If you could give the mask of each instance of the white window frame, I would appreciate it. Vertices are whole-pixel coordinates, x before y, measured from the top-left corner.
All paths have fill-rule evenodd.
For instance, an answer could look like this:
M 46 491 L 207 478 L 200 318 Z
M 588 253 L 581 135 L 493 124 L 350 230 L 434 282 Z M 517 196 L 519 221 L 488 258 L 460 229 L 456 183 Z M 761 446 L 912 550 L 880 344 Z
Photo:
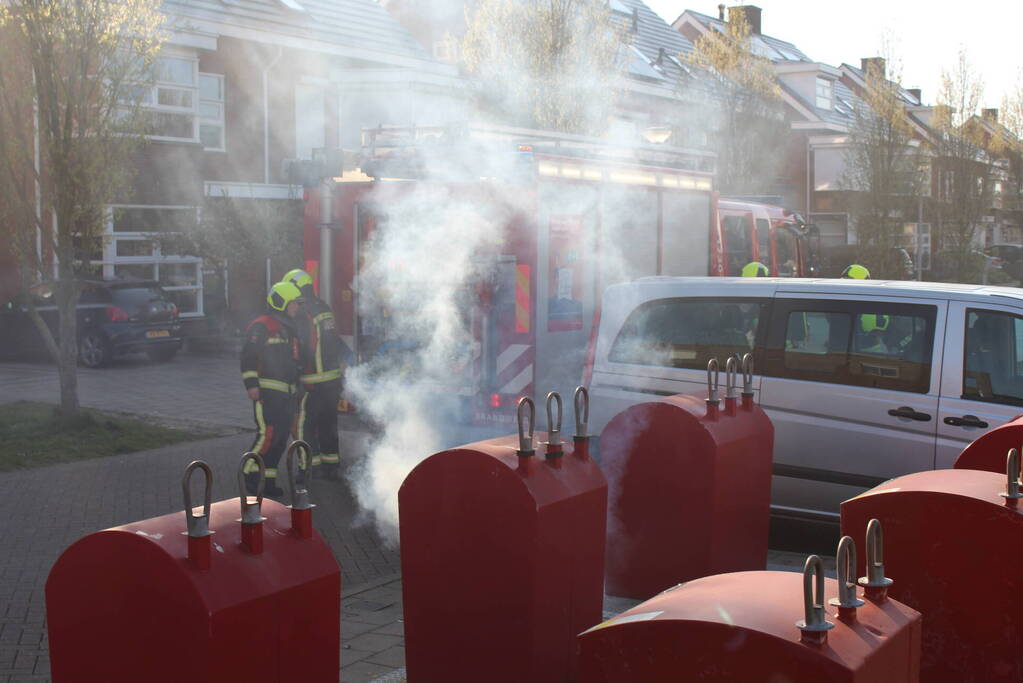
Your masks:
M 196 271 L 195 285 L 160 285 L 166 292 L 181 291 L 194 291 L 196 298 L 196 311 L 180 312 L 181 318 L 196 318 L 204 315 L 203 296 L 204 292 L 203 273 L 203 262 L 201 258 L 162 253 L 158 242 L 154 240 L 156 233 L 146 232 L 114 232 L 113 226 L 114 211 L 118 209 L 183 210 L 195 211 L 197 221 L 199 217 L 199 208 L 194 206 L 165 205 L 116 204 L 108 205 L 105 217 L 105 231 L 103 243 L 103 259 L 95 265 L 102 265 L 103 279 L 116 279 L 115 267 L 121 265 L 151 265 L 153 269 L 153 279 L 160 282 L 160 265 L 194 264 Z M 122 241 L 140 241 L 151 240 L 153 245 L 152 255 L 147 256 L 117 256 L 117 242 Z
M 818 109 L 832 110 L 834 103 L 834 84 L 831 80 L 817 75 L 815 85 L 815 92 L 816 96 L 815 103 Z
M 164 50 L 156 59 L 166 58 L 192 62 L 192 85 L 188 86 L 170 81 L 155 80 L 149 89 L 148 101 L 141 102 L 140 108 L 145 111 L 191 116 L 192 132 L 191 137 L 184 137 L 153 135 L 146 135 L 147 139 L 153 140 L 198 142 L 198 59 L 196 55 Z M 187 91 L 191 93 L 191 107 L 183 107 L 159 104 L 159 93 L 161 89 L 170 90 Z
M 220 127 L 220 147 L 203 147 L 207 151 L 226 151 L 225 98 L 225 77 L 221 74 L 199 72 L 197 83 L 204 77 L 219 80 L 220 100 L 214 100 L 201 98 L 201 88 L 197 91 L 199 95 L 197 116 L 198 120 L 198 128 L 200 132 L 203 125 Z M 217 119 L 202 116 L 202 104 L 216 104 L 219 109 L 219 115 Z M 197 134 L 198 140 L 202 142 L 201 135 Z

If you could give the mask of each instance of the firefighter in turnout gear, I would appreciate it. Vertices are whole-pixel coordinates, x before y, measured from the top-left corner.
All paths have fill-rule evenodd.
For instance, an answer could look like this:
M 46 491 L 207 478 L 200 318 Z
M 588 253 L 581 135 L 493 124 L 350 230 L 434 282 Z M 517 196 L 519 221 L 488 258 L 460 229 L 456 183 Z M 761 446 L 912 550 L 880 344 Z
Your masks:
M 280 497 L 284 493 L 276 483 L 279 459 L 287 446 L 295 410 L 295 396 L 299 376 L 303 363 L 302 350 L 295 319 L 300 313 L 300 290 L 289 282 L 279 282 L 272 287 L 267 295 L 268 311 L 254 320 L 247 329 L 240 363 L 243 382 L 249 397 L 253 402 L 253 411 L 258 433 L 250 450 L 262 455 L 266 468 L 265 472 L 266 482 L 264 491 L 267 496 Z M 258 475 L 258 467 L 252 459 L 246 463 L 245 479 L 250 493 L 254 494 Z
M 743 267 L 741 271 L 741 277 L 768 277 L 769 274 L 768 269 L 763 263 L 757 262 L 750 262 Z
M 321 469 L 329 479 L 338 479 L 340 462 L 337 409 L 342 386 L 343 369 L 341 356 L 344 346 L 337 333 L 334 315 L 329 305 L 314 294 L 312 277 L 303 270 L 295 269 L 284 275 L 284 281 L 293 284 L 302 291 L 301 310 L 297 321 L 306 361 L 300 380 L 302 387 L 295 437 L 306 441 L 312 448 L 314 469 Z

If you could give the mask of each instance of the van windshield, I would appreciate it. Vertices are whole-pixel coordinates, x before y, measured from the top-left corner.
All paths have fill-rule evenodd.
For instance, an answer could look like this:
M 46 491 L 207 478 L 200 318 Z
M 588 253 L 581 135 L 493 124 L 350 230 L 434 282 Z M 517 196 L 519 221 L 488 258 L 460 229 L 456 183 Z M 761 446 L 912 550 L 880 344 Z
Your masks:
M 760 300 L 684 299 L 665 299 L 646 303 L 630 315 L 614 343 L 608 358 L 611 362 L 698 369 L 705 369 L 710 358 L 724 359 L 735 354 L 742 355 L 753 350 L 767 301 Z

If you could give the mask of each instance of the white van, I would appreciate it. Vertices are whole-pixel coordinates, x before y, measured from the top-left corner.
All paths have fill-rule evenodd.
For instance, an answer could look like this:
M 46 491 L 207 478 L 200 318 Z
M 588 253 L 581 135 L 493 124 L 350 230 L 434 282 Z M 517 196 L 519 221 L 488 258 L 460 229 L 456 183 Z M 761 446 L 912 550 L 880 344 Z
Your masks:
M 679 278 L 655 277 L 609 287 L 604 296 L 599 327 L 591 353 L 592 432 L 597 434 L 612 417 L 628 406 L 672 394 L 705 390 L 707 360 L 754 352 L 755 365 L 754 391 L 775 426 L 772 515 L 837 522 L 839 503 L 892 477 L 923 470 L 950 467 L 963 448 L 980 434 L 1023 413 L 1023 289 L 938 283 L 764 278 Z

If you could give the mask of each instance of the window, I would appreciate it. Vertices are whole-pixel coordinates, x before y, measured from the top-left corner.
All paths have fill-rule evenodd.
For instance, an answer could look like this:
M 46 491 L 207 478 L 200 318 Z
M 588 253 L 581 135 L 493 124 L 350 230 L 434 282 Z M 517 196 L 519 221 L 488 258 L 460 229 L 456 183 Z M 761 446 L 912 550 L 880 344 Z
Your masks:
M 225 127 L 224 100 L 224 79 L 222 75 L 199 73 L 199 135 L 200 141 L 206 150 L 217 151 L 225 151 L 224 132 Z
M 445 33 L 443 38 L 433 43 L 433 55 L 438 60 L 453 64 L 458 62 L 460 58 L 460 41 L 454 37 L 449 33 Z
M 1014 405 L 1023 405 L 1023 318 L 1011 314 L 980 310 L 967 310 L 964 356 L 963 398 L 967 399 Z
M 795 276 L 798 268 L 798 241 L 796 236 L 788 227 L 779 227 L 776 231 L 777 265 L 778 276 L 787 277 Z
M 744 215 L 726 215 L 721 218 L 725 244 L 725 259 L 727 267 L 726 275 L 738 276 L 745 265 L 753 261 L 752 238 L 752 228 L 751 217 Z
M 816 80 L 816 104 L 817 108 L 830 110 L 832 107 L 832 91 L 833 85 L 831 81 L 827 79 L 818 77 Z
M 163 253 L 157 240 L 152 239 L 155 234 L 181 232 L 194 225 L 198 217 L 195 207 L 119 206 L 111 208 L 102 262 L 102 276 L 107 279 L 158 280 L 169 297 L 178 307 L 183 317 L 203 314 L 201 259 Z
M 163 56 L 157 59 L 153 67 L 153 86 L 136 90 L 135 94 L 140 97 L 143 109 L 145 134 L 155 138 L 189 140 L 196 140 L 195 120 L 197 101 L 196 83 L 197 75 L 197 63 L 195 59 L 171 56 Z
M 628 318 L 611 349 L 608 359 L 612 362 L 704 370 L 710 358 L 716 358 L 722 363 L 730 356 L 753 351 L 767 304 L 759 300 L 715 299 L 665 299 L 646 303 L 635 310 Z
M 794 379 L 921 393 L 927 393 L 929 387 L 936 309 L 932 306 L 881 303 L 828 301 L 804 302 L 793 301 L 778 304 L 768 343 L 767 374 Z
M 631 16 L 632 10 L 623 3 L 622 0 L 610 0 L 610 6 L 613 11 L 625 15 Z

